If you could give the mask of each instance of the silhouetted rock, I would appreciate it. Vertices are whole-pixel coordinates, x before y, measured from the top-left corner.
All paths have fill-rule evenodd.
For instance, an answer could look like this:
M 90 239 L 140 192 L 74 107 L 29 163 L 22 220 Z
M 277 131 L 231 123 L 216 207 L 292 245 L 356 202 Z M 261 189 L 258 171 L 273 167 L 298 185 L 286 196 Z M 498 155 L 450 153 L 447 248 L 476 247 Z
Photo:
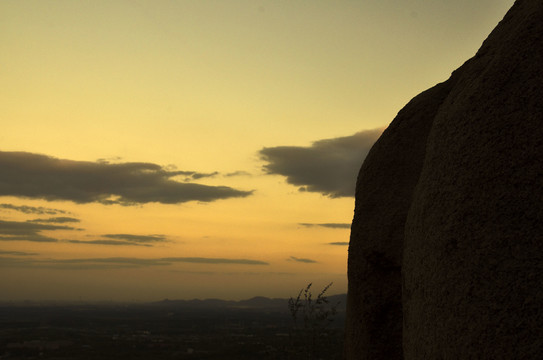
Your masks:
M 418 95 L 402 110 L 370 151 L 360 171 L 357 186 L 355 211 L 349 250 L 349 284 L 346 351 L 347 359 L 453 359 L 484 358 L 488 359 L 543 358 L 543 0 L 518 0 L 490 35 L 476 55 L 453 73 L 450 79 Z

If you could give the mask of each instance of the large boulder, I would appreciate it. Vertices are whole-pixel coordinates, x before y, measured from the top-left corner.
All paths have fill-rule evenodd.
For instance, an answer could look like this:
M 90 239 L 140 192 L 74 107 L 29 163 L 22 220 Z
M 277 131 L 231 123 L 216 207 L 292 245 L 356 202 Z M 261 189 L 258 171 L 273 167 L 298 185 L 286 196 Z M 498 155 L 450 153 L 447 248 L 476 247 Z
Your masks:
M 386 130 L 370 151 L 361 169 L 357 184 L 354 220 L 351 229 L 351 239 L 349 249 L 348 276 L 349 277 L 346 349 L 347 359 L 382 359 L 393 360 L 402 358 L 402 319 L 401 270 L 404 236 L 404 227 L 413 192 L 420 174 L 424 158 L 426 139 L 437 111 L 450 89 L 450 83 L 440 84 L 416 97 L 400 112 L 394 121 Z
M 486 358 L 490 359 L 543 358 L 543 0 L 517 0 L 514 6 L 491 34 L 476 55 L 453 73 L 450 79 L 417 96 L 400 112 L 369 153 L 360 171 L 357 185 L 355 211 L 349 250 L 349 283 L 346 355 L 347 359 L 447 359 Z

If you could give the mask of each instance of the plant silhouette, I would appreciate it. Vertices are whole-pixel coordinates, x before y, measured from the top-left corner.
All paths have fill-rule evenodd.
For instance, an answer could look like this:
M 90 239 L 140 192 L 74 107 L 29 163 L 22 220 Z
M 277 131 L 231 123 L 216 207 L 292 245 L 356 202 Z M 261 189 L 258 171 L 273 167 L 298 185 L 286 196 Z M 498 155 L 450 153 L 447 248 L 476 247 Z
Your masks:
M 323 347 L 327 346 L 328 328 L 333 321 L 339 304 L 331 304 L 325 294 L 333 283 L 327 284 L 315 299 L 311 291 L 312 283 L 310 283 L 304 288 L 302 288 L 296 298 L 291 297 L 288 302 L 289 309 L 293 322 L 293 326 L 290 333 L 291 347 L 289 352 L 290 358 L 305 359 L 320 359 L 325 352 Z

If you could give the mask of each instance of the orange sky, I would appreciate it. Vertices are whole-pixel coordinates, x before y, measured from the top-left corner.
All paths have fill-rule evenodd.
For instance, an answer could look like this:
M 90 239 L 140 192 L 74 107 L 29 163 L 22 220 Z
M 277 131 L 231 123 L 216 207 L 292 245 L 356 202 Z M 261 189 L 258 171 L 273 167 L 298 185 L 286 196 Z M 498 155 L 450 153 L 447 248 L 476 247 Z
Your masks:
M 452 71 L 472 56 L 514 0 L 446 1 L 423 0 L 397 1 L 36 1 L 0 1 L 0 124 L 0 289 L 0 300 L 146 300 L 216 297 L 236 300 L 253 296 L 288 297 L 311 281 L 321 286 L 333 281 L 332 293 L 346 292 L 347 245 L 354 204 L 353 194 L 357 171 L 371 145 L 400 109 L 417 93 L 447 78 Z

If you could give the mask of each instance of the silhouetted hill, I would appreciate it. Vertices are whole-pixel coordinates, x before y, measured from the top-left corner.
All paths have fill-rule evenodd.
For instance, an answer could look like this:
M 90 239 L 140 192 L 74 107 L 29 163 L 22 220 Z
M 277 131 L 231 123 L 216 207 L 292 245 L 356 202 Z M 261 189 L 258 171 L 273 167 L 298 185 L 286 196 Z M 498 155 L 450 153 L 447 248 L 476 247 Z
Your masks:
M 238 301 L 215 299 L 211 299 L 173 300 L 165 299 L 161 301 L 149 303 L 147 305 L 155 307 L 160 307 L 172 309 L 179 309 L 183 308 L 190 309 L 243 309 L 266 310 L 274 310 L 288 312 L 288 299 L 284 298 L 270 298 L 259 296 L 257 296 L 252 298 Z M 339 311 L 345 311 L 347 294 L 340 294 L 338 295 L 332 295 L 327 297 L 329 303 L 333 305 L 338 304 L 337 309 Z

